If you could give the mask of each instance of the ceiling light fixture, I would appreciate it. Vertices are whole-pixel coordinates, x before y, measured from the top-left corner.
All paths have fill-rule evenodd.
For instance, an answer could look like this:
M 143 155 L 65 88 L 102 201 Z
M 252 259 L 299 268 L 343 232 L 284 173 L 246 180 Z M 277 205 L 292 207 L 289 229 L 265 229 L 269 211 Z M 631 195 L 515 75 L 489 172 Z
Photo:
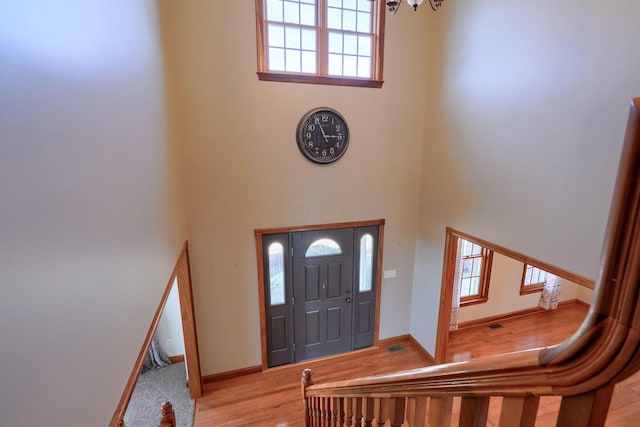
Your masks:
M 389 0 L 391 1 L 386 1 L 387 8 L 392 15 L 395 15 L 399 8 L 402 2 L 402 0 L 393 1 Z M 437 11 L 441 7 L 443 0 L 427 0 L 434 11 Z M 414 11 L 416 11 L 419 5 L 423 3 L 426 0 L 406 0 L 407 3 L 414 8 Z

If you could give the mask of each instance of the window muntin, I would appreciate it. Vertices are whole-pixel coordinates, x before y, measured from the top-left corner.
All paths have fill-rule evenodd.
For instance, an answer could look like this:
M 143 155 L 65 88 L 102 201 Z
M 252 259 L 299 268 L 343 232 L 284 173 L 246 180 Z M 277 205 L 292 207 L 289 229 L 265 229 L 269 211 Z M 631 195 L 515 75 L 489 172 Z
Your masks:
M 549 273 L 539 268 L 529 264 L 524 264 L 523 275 L 520 288 L 520 293 L 521 295 L 538 292 L 542 291 L 545 282 Z
M 374 240 L 372 234 L 364 234 L 360 239 L 360 248 L 359 271 L 359 292 L 367 292 L 372 290 L 373 286 L 373 247 Z
M 275 242 L 268 247 L 269 273 L 270 305 L 272 306 L 285 304 L 285 287 L 284 248 L 281 243 Z
M 492 252 L 491 250 L 471 241 L 459 238 L 458 244 L 461 245 L 461 260 L 459 280 L 460 292 L 460 306 L 485 302 L 488 300 L 489 280 L 490 269 L 492 258 Z
M 339 244 L 333 240 L 326 238 L 315 240 L 308 248 L 305 253 L 306 258 L 323 256 L 327 256 L 338 255 L 342 254 L 342 250 Z
M 382 86 L 382 54 L 383 50 L 384 2 L 373 2 L 369 0 L 256 0 L 258 43 L 258 75 L 261 80 L 268 80 L 378 87 Z

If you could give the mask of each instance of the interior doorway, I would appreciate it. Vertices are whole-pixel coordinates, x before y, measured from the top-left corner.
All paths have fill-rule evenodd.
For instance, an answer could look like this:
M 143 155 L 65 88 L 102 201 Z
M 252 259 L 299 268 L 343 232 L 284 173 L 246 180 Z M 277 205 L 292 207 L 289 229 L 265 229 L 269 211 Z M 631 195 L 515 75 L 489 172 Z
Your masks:
M 382 240 L 384 220 L 286 228 L 256 230 L 261 318 L 262 358 L 263 369 L 356 350 L 377 344 L 380 288 L 380 271 L 382 262 Z
M 187 371 L 189 394 L 192 400 L 202 396 L 203 386 L 201 374 L 195 320 L 190 270 L 188 242 L 185 241 L 163 294 L 131 373 L 115 412 L 109 425 L 113 427 L 124 425 L 124 417 L 134 389 L 143 367 L 144 362 L 168 298 L 175 282 L 177 287 L 184 344 L 184 358 Z
M 458 242 L 462 239 L 514 260 L 536 267 L 581 286 L 593 290 L 595 285 L 593 280 L 545 262 L 477 237 L 446 227 L 445 242 L 441 289 L 438 324 L 437 329 L 435 359 L 436 363 L 447 363 L 447 357 L 452 311 L 453 293 L 457 260 L 457 254 Z

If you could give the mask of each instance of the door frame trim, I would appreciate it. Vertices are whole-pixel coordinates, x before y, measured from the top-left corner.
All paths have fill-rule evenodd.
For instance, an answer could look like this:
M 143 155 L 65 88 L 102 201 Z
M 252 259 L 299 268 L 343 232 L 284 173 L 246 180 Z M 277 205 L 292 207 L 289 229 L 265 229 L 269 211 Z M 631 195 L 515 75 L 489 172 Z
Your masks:
M 261 358 L 262 372 L 273 368 L 268 368 L 267 351 L 267 334 L 265 300 L 265 291 L 263 257 L 263 248 L 262 241 L 263 235 L 288 233 L 304 231 L 314 231 L 332 229 L 354 228 L 358 227 L 377 226 L 378 230 L 376 286 L 376 299 L 374 329 L 374 347 L 379 346 L 379 329 L 380 309 L 382 266 L 384 229 L 385 219 L 379 219 L 375 220 L 370 220 L 336 223 L 283 227 L 266 228 L 256 229 L 254 231 L 256 246 L 256 255 L 258 279 L 258 287 L 260 322 Z

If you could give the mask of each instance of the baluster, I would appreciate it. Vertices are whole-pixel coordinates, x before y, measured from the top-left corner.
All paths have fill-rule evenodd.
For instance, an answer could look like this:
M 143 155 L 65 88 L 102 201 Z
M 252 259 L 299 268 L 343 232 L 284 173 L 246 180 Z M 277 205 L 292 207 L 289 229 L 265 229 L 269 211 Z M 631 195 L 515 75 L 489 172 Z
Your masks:
M 388 400 L 387 404 L 388 416 L 391 427 L 401 427 L 404 421 L 405 416 L 405 412 L 406 398 L 392 398 Z
M 320 397 L 316 397 L 317 401 L 316 418 L 317 419 L 316 423 L 318 427 L 323 427 L 324 425 L 324 416 L 322 403 L 324 398 Z
M 540 398 L 535 396 L 525 396 L 511 397 L 505 396 L 503 399 L 501 413 L 499 423 L 499 427 L 534 427 Z
M 337 427 L 337 422 L 339 417 L 338 398 L 334 397 L 332 397 L 329 401 L 330 408 L 329 413 L 329 423 L 330 427 Z
M 429 425 L 434 426 L 447 426 L 451 425 L 451 421 L 453 404 L 453 397 L 436 397 L 430 399 L 429 406 Z
M 484 427 L 487 423 L 489 400 L 488 395 L 483 397 L 462 397 L 459 426 L 462 427 Z
M 161 421 L 159 427 L 176 427 L 176 420 L 174 411 L 170 402 L 164 402 L 161 408 L 161 412 L 162 416 Z
M 339 397 L 337 403 L 337 410 L 338 414 L 337 425 L 339 427 L 343 427 L 345 422 L 345 400 L 351 400 L 341 397 Z
M 583 427 L 581 426 L 595 427 L 604 426 L 610 403 L 614 387 L 610 386 L 582 394 L 573 396 L 563 396 L 556 426 L 560 427 L 567 426 Z
M 366 398 L 363 403 L 364 421 L 364 427 L 372 427 L 373 423 L 373 420 L 375 416 L 375 398 Z
M 426 427 L 426 419 L 427 397 L 411 397 L 407 399 L 407 421 L 409 427 Z
M 319 427 L 325 427 L 325 414 L 326 416 L 325 409 L 325 398 L 323 397 L 318 397 L 318 423 Z
M 317 426 L 320 427 L 324 427 L 324 419 L 323 406 L 323 402 L 324 398 L 322 397 L 317 397 Z
M 378 427 L 383 427 L 387 421 L 388 415 L 388 399 L 384 398 L 375 398 L 375 404 L 374 402 L 375 412 L 375 416 L 377 421 Z
M 311 421 L 309 403 L 306 394 L 306 387 L 313 385 L 312 374 L 311 369 L 307 368 L 303 370 L 301 381 L 301 388 L 303 400 L 304 410 L 304 427 L 311 427 Z
M 328 397 L 322 397 L 321 403 L 322 411 L 322 427 L 329 427 L 330 425 L 331 414 L 330 405 L 330 398 Z
M 308 398 L 310 407 L 309 410 L 309 416 L 311 420 L 311 424 L 309 424 L 313 427 L 317 427 L 319 426 L 318 419 L 318 398 L 316 397 L 310 397 L 312 398 Z
M 354 398 L 345 398 L 345 419 L 344 423 L 345 427 L 351 427 L 353 424 L 353 404 Z
M 354 398 L 354 426 L 357 427 L 361 427 L 364 413 L 363 410 L 364 401 L 366 401 L 362 398 Z

